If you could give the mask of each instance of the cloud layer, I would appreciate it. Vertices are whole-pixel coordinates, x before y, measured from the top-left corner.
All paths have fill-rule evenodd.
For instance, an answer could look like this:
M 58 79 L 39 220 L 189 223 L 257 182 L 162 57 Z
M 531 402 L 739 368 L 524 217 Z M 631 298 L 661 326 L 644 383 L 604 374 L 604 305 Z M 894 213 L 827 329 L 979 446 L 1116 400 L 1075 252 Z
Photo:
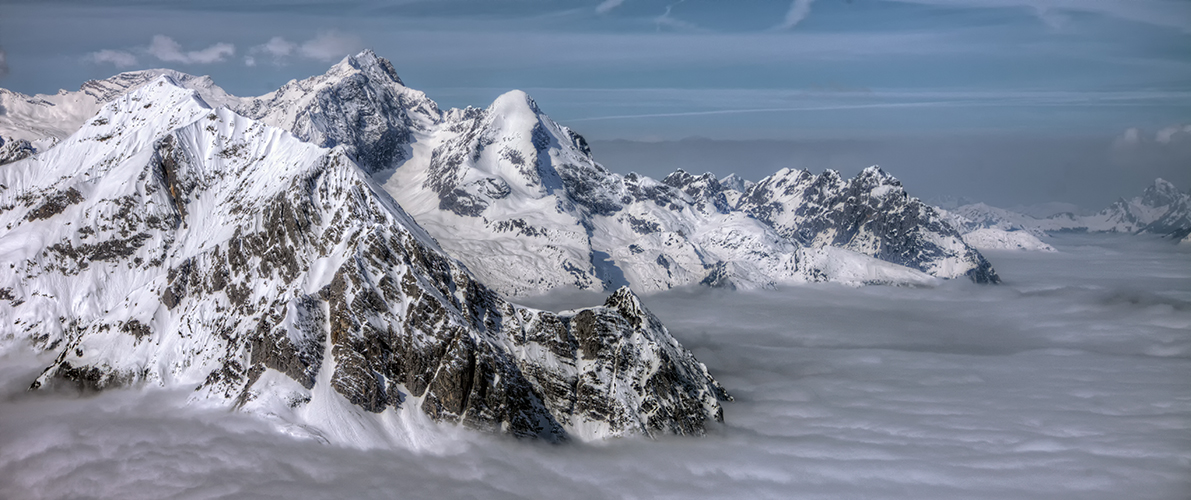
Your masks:
M 727 424 L 703 438 L 624 439 L 590 447 L 574 443 L 558 446 L 465 434 L 452 448 L 425 453 L 344 449 L 288 437 L 245 415 L 183 406 L 186 393 L 118 391 L 86 396 L 26 392 L 27 384 L 50 359 L 34 360 L 12 345 L 0 359 L 0 498 L 391 498 L 395 497 L 500 498 L 885 498 L 1184 499 L 1191 488 L 1191 257 L 1165 242 L 1110 236 L 1069 236 L 1055 241 L 1059 254 L 990 253 L 1006 284 L 990 288 L 955 281 L 937 289 L 851 288 L 823 285 L 755 293 L 730 293 L 697 288 L 649 296 L 643 301 L 737 398 L 725 407 Z M 536 301 L 550 307 L 589 305 L 601 298 L 592 294 L 558 294 Z

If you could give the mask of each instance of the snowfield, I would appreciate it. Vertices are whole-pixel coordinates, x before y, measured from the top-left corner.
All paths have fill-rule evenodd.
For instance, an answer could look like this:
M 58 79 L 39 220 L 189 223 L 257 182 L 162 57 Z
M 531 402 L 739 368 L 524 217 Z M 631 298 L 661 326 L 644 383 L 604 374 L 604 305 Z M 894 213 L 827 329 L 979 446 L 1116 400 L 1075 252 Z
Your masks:
M 362 450 L 291 437 L 243 413 L 182 407 L 189 391 L 26 392 L 44 362 L 13 343 L 0 357 L 0 498 L 390 498 L 394 497 L 739 498 L 891 498 L 1186 499 L 1191 491 L 1191 251 L 1156 237 L 1117 235 L 1059 235 L 1050 241 L 1060 252 L 989 251 L 1006 281 L 990 288 L 956 280 L 925 288 L 861 287 L 818 284 L 755 292 L 687 288 L 646 296 L 642 300 L 737 398 L 724 406 L 725 422 L 702 438 L 622 439 L 596 444 L 551 445 L 444 429 L 427 451 Z M 559 309 L 599 302 L 598 294 L 574 291 L 533 299 L 532 306 Z

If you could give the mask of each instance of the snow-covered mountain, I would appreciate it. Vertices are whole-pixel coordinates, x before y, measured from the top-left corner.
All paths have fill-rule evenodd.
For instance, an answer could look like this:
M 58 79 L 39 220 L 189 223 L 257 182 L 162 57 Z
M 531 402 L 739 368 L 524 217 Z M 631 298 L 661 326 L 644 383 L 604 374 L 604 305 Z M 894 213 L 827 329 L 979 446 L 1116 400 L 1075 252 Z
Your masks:
M 848 181 L 831 169 L 817 176 L 807 171 L 784 169 L 752 186 L 739 202 L 739 209 L 771 225 L 783 236 L 809 247 L 835 246 L 848 249 L 886 261 L 921 270 L 935 276 L 950 278 L 965 276 L 979 283 L 997 283 L 999 278 L 991 266 L 978 251 L 968 245 L 943 212 L 907 194 L 899 181 L 876 167 L 870 167 Z
M 1072 213 L 1064 213 L 1041 219 L 979 203 L 961 206 L 950 211 L 956 218 L 958 225 L 966 231 L 988 229 L 1028 233 L 1036 237 L 1044 237 L 1047 232 L 1098 232 L 1155 234 L 1180 239 L 1191 233 L 1191 194 L 1181 191 L 1171 183 L 1159 178 L 1139 196 L 1131 199 L 1120 199 L 1096 214 L 1083 216 Z
M 231 97 L 205 78 L 169 74 L 213 103 L 226 106 L 239 114 L 290 131 L 296 138 L 324 147 L 340 147 L 428 231 L 449 254 L 462 261 L 482 281 L 508 295 L 534 294 L 560 287 L 607 291 L 627 285 L 642 293 L 691 284 L 751 288 L 812 281 L 853 283 L 927 284 L 939 278 L 967 277 L 981 283 L 998 281 L 990 265 L 931 207 L 906 195 L 898 181 L 874 168 L 849 181 L 830 171 L 820 176 L 786 170 L 755 184 L 731 175 L 723 180 L 677 172 L 660 181 L 636 174 L 618 175 L 596 162 L 583 136 L 547 117 L 523 91 L 506 92 L 487 108 L 441 110 L 424 93 L 405 87 L 389 62 L 368 50 L 334 65 L 326 74 L 290 82 L 275 92 L 256 98 Z M 98 102 L 166 69 L 122 74 L 109 83 L 91 82 L 78 94 Z
M 30 340 L 36 348 L 58 354 L 32 387 L 63 384 L 91 388 L 137 385 L 196 388 L 191 402 L 240 409 L 262 415 L 295 434 L 363 446 L 395 443 L 416 446 L 434 433 L 421 431 L 435 421 L 522 436 L 592 439 L 633 434 L 701 434 L 708 422 L 723 419 L 720 404 L 728 395 L 626 287 L 614 292 L 603 306 L 554 313 L 513 305 L 484 285 L 440 247 L 354 159 L 347 145 L 327 149 L 223 107 L 213 109 L 201 94 L 170 74 L 163 74 L 109 99 L 77 130 L 50 149 L 0 168 L 0 256 L 0 334 L 5 342 Z
M 995 274 L 979 254 L 959 241 L 956 249 L 923 251 L 916 260 L 894 259 L 891 242 L 820 252 L 824 244 L 804 245 L 739 206 L 747 183 L 736 177 L 725 178 L 728 188 L 709 175 L 695 177 L 680 171 L 660 181 L 634 174 L 619 176 L 597 163 L 582 136 L 548 118 L 528 95 L 516 90 L 498 97 L 489 108 L 441 111 L 420 92 L 405 88 L 387 61 L 368 51 L 341 61 L 326 74 L 291 83 L 276 92 L 241 105 L 242 112 L 320 143 L 327 137 L 344 146 L 453 255 L 505 294 L 528 294 L 559 287 L 602 290 L 628 285 L 643 293 L 696 283 L 753 288 L 785 283 L 828 280 L 852 283 L 926 283 L 937 277 L 970 276 L 978 281 L 995 281 Z M 926 239 L 895 243 L 907 249 Z M 919 231 L 924 234 L 944 229 L 940 226 Z M 831 208 L 849 205 L 843 198 Z M 346 114 L 349 119 L 328 119 Z

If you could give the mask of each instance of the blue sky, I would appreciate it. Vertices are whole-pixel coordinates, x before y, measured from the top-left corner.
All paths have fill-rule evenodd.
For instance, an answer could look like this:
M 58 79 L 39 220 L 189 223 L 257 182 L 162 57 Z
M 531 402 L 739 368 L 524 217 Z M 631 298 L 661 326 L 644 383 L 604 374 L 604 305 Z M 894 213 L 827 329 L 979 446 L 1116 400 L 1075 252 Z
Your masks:
M 292 79 L 320 73 L 346 53 L 369 47 L 392 61 L 407 84 L 425 91 L 443 106 L 485 105 L 509 88 L 528 90 L 550 116 L 595 139 L 674 140 L 692 136 L 726 139 L 824 140 L 948 136 L 1097 136 L 1117 145 L 1130 128 L 1151 147 L 1162 130 L 1191 123 L 1191 0 L 949 0 L 751 1 L 551 0 L 417 1 L 228 0 L 116 1 L 3 0 L 0 4 L 0 40 L 8 70 L 0 86 L 29 94 L 77 88 L 82 81 L 132 69 L 162 66 L 210 76 L 235 95 L 261 95 Z

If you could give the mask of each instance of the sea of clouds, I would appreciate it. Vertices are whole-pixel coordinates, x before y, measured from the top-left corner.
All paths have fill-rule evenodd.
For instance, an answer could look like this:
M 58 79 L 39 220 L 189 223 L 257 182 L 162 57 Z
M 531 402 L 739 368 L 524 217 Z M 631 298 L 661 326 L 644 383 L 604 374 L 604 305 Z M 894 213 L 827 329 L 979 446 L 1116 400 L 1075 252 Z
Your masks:
M 26 392 L 29 383 L 48 362 L 15 343 L 0 354 L 0 498 L 595 498 L 1028 498 L 1183 499 L 1191 497 L 1191 250 L 1164 241 L 1131 236 L 1081 236 L 1055 238 L 1059 253 L 987 252 L 1006 283 L 996 287 L 955 281 L 936 288 L 848 287 L 820 285 L 744 293 L 689 288 L 645 297 L 644 302 L 737 399 L 725 406 L 726 423 L 703 438 L 622 439 L 600 444 L 549 444 L 455 432 L 450 445 L 433 452 L 349 449 L 279 434 L 267 423 L 245 414 L 185 407 L 186 393 L 158 390 L 124 390 L 84 396 L 65 392 Z M 530 300 L 539 307 L 561 308 L 598 302 L 598 296 L 573 292 Z

